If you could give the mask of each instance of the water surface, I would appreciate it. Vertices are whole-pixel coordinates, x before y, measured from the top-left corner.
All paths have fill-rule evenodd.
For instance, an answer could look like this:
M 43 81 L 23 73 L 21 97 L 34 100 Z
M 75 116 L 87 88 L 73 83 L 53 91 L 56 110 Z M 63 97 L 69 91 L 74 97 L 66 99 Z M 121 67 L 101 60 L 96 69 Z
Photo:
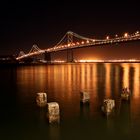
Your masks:
M 116 140 L 121 139 L 136 139 L 140 138 L 139 134 L 140 124 L 140 63 L 98 63 L 100 64 L 92 63 L 84 63 L 82 64 L 71 64 L 55 65 L 25 66 L 0 68 L 0 80 L 1 98 L 0 106 L 1 104 L 0 127 L 0 139 L 4 139 L 8 140 L 11 139 L 16 140 L 21 139 L 22 140 L 32 139 L 69 140 L 82 139 L 80 140 L 89 139 L 112 139 Z M 61 121 L 59 125 L 49 125 L 46 116 L 46 108 L 39 108 L 36 104 L 35 100 L 37 92 L 46 92 L 48 96 L 48 102 L 58 102 L 60 106 L 60 113 Z M 110 98 L 115 99 L 116 105 L 115 112 L 111 116 L 107 117 L 101 112 L 101 106 L 104 98 Z M 130 87 L 132 94 L 130 101 L 126 102 L 120 100 L 120 94 L 124 86 Z M 90 104 L 84 105 L 80 105 L 80 91 L 86 91 L 90 93 Z

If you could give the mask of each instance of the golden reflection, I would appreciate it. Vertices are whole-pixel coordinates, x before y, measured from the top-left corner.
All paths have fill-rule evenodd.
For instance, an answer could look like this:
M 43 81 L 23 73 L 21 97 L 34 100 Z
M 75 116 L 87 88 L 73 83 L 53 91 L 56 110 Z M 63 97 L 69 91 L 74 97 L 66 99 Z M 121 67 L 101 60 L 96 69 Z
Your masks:
M 32 73 L 33 72 L 33 69 L 29 67 L 25 67 L 24 69 L 23 67 L 19 68 L 17 72 L 17 80 L 22 80 L 20 82 L 25 82 L 26 81 L 28 82 L 28 84 L 31 84 L 32 81 L 30 83 L 28 79 L 29 79 L 29 74 L 32 78 L 34 78 L 34 76 L 33 76 L 34 74 L 32 74 L 30 75 L 30 73 Z M 19 74 L 20 76 L 18 76 Z M 31 72 L 32 71 L 32 72 Z
M 124 87 L 128 87 L 128 89 L 130 85 L 129 84 L 129 77 L 130 79 L 129 75 L 130 69 L 130 65 L 126 63 L 124 63 L 122 64 L 123 70 L 123 79 L 122 83 L 123 81 L 122 86 Z
M 28 90 L 26 89 L 31 90 L 33 89 L 31 88 L 28 89 L 29 86 L 32 87 L 32 86 L 38 88 L 39 86 L 40 91 L 43 91 L 47 88 L 44 88 L 44 83 L 48 82 L 47 81 L 46 76 L 45 78 L 46 73 L 45 68 L 44 66 L 37 67 L 31 66 L 32 67 L 26 66 L 28 67 L 22 67 L 18 69 L 17 70 L 17 81 L 21 81 L 17 84 L 19 84 L 19 87 L 23 85 L 27 85 L 26 86 L 23 90 Z M 25 94 L 27 93 L 28 94 L 26 91 Z
M 76 65 L 76 76 L 75 74 L 76 80 L 76 87 L 77 85 L 76 89 L 79 90 L 81 89 L 80 84 L 81 83 L 80 78 L 80 74 L 81 76 L 80 71 L 80 66 Z
M 71 96 L 72 88 L 72 65 L 68 65 L 67 68 L 68 68 L 67 71 L 68 76 L 67 79 L 67 87 L 66 85 L 68 92 L 68 94 L 67 92 L 68 96 L 67 98 L 69 98 Z
M 91 78 L 90 73 L 90 65 L 88 64 L 86 68 L 86 80 L 85 78 L 86 82 L 86 87 L 89 91 L 90 89 L 90 85 L 92 76 Z
M 136 98 L 140 97 L 140 65 L 138 64 L 134 64 L 134 76 L 133 89 L 133 97 Z
M 93 80 L 92 87 L 93 85 L 94 96 L 97 96 L 97 90 L 98 86 L 97 79 L 97 64 L 93 64 L 92 68 L 93 70 Z
M 54 65 L 36 66 L 32 66 L 18 67 L 16 71 L 17 73 L 16 77 L 17 82 L 16 84 L 20 101 L 25 102 L 29 102 L 33 101 L 35 95 L 39 92 L 46 92 L 48 96 L 48 101 L 58 101 L 62 108 L 63 112 L 67 112 L 63 115 L 69 117 L 78 115 L 79 107 L 79 94 L 81 90 L 85 90 L 90 93 L 90 116 L 92 113 L 93 117 L 99 113 L 98 108 L 101 102 L 101 99 L 104 98 L 104 91 L 106 98 L 110 98 L 115 92 L 115 98 L 120 96 L 119 92 L 123 89 L 120 89 L 122 83 L 122 87 L 129 87 L 132 92 L 131 105 L 130 103 L 131 109 L 132 120 L 137 119 L 137 116 L 140 116 L 140 64 L 138 63 L 129 64 L 125 63 L 117 64 L 112 63 L 98 64 L 94 63 L 86 64 L 88 63 L 82 64 L 74 64 Z M 113 71 L 112 67 L 116 68 L 115 69 L 114 77 L 111 75 Z M 123 71 L 120 70 L 122 65 Z M 115 85 L 114 88 L 110 86 Z M 114 91 L 111 93 L 111 89 Z M 68 112 L 67 110 L 71 110 Z
M 43 67 L 39 67 L 37 71 L 35 70 L 34 76 L 35 78 L 37 74 L 38 75 L 37 80 L 40 87 L 40 90 L 43 91 L 44 91 L 44 83 L 46 83 L 46 77 L 44 77 L 45 73 L 45 67 L 41 66 Z M 33 80 L 34 80 L 34 79 L 33 78 Z
M 140 64 L 133 64 L 134 70 L 134 75 L 133 84 L 133 88 L 131 102 L 131 116 L 132 122 L 138 121 L 137 122 L 138 124 L 138 122 L 140 123 L 139 117 L 140 115 Z
M 106 98 L 110 98 L 111 96 L 111 64 L 109 63 L 107 64 L 105 64 L 105 96 Z
M 91 112 L 90 111 L 91 116 L 96 116 L 97 114 L 98 105 L 99 101 L 98 94 L 98 76 L 97 65 L 99 65 L 95 63 L 91 65 L 91 70 L 89 79 L 91 80 L 89 82 L 91 83 L 90 90 L 90 100 L 91 100 L 90 104 L 90 108 Z
M 76 70 L 76 66 L 74 65 L 72 65 L 72 80 L 71 78 L 72 82 L 73 91 L 75 87 L 76 88 L 77 87 L 73 86 L 77 84 L 77 81 Z
M 81 66 L 81 90 L 85 90 L 85 65 L 83 63 Z
M 60 92 L 61 92 L 63 98 L 64 97 L 64 87 L 65 87 L 65 68 L 64 65 L 61 66 L 61 70 L 60 73 L 61 73 Z M 62 73 L 61 73 L 62 72 Z
M 46 76 L 48 83 L 48 89 L 50 89 L 52 85 L 51 82 L 52 84 L 52 80 L 54 76 L 52 72 L 51 74 L 52 71 L 50 66 L 48 66 L 47 69 L 47 78 Z
M 69 64 L 66 68 L 66 70 L 64 66 L 65 65 L 55 65 L 57 66 L 53 66 L 52 73 L 49 75 L 53 74 L 51 75 L 54 75 L 52 79 L 54 81 L 51 84 L 53 85 L 52 89 L 54 92 L 54 96 L 58 99 L 61 93 L 61 95 L 62 99 L 66 97 L 69 98 L 71 98 L 71 90 L 70 85 L 71 87 L 71 80 L 72 82 L 71 78 L 72 76 L 71 67 Z M 67 89 L 67 96 L 65 93 L 65 89 Z
M 53 76 L 54 74 L 53 80 L 54 92 L 57 93 L 57 90 L 59 86 L 58 83 L 59 85 L 58 78 L 60 81 L 59 76 L 59 69 L 57 65 L 56 64 L 53 68 Z M 59 94 L 55 94 L 56 98 L 58 95 Z
M 118 94 L 119 93 L 119 89 L 120 79 L 120 71 L 119 66 L 115 66 L 115 93 Z
M 73 73 L 72 76 L 72 83 L 73 91 L 80 89 L 79 88 L 79 74 L 77 74 L 81 71 L 78 71 L 78 69 L 77 65 L 73 65 L 72 68 Z

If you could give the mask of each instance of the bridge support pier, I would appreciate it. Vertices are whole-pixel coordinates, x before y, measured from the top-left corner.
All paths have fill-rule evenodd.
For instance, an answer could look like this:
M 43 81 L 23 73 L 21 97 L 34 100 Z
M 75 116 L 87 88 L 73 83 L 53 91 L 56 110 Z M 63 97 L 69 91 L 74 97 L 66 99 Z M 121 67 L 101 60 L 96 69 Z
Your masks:
M 49 52 L 45 52 L 45 59 L 47 62 L 51 62 L 51 53 Z
M 70 62 L 74 62 L 73 53 L 73 49 L 68 49 L 67 52 L 67 62 L 69 63 Z

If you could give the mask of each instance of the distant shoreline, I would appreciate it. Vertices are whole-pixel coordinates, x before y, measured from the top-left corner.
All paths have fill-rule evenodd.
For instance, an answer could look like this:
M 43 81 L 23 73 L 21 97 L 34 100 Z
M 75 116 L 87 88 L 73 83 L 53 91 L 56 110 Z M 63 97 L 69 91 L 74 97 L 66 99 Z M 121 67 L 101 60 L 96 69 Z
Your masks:
M 130 61 L 116 62 L 111 61 L 113 62 L 109 61 L 99 62 L 71 62 L 65 63 L 67 62 L 59 63 L 54 62 L 50 63 L 0 63 L 0 67 L 7 66 L 32 66 L 47 65 L 61 65 L 76 64 L 88 64 L 101 63 L 99 64 L 108 63 L 117 63 L 115 64 L 126 63 L 140 63 L 140 59 L 139 61 L 134 61 L 136 62 L 131 61 L 131 62 Z

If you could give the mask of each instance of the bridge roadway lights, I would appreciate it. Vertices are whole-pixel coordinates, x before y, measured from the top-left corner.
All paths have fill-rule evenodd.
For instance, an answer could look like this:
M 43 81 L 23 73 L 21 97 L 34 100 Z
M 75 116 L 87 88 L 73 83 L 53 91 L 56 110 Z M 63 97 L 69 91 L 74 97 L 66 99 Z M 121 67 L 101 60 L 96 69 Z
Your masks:
M 47 62 L 51 62 L 51 53 L 49 52 L 45 52 L 45 59 Z

